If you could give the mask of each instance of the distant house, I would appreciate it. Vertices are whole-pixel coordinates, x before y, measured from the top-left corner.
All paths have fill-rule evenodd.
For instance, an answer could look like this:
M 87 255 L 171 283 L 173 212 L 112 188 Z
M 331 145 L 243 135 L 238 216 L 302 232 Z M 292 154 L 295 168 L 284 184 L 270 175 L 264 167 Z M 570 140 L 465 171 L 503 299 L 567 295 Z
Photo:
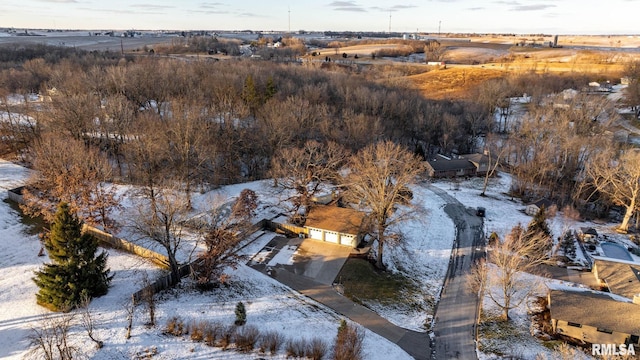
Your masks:
M 598 344 L 632 344 L 636 346 L 640 344 L 640 296 L 632 302 L 626 302 L 618 301 L 609 294 L 603 292 L 567 290 L 550 290 L 548 294 L 548 305 L 550 312 L 552 329 L 558 334 L 574 338 L 587 343 Z
M 460 158 L 470 161 L 476 168 L 476 176 L 485 176 L 489 169 L 489 157 L 486 155 L 478 153 L 470 154 L 460 155 Z
M 588 84 L 588 87 L 589 86 L 587 91 L 592 92 L 611 92 L 613 89 L 612 85 L 608 82 L 602 83 L 594 81 Z
M 311 200 L 314 203 L 323 205 L 327 205 L 334 201 L 338 199 L 338 194 L 334 192 L 329 193 L 319 194 L 312 197 Z
M 304 227 L 308 232 L 308 237 L 312 239 L 353 247 L 357 247 L 362 239 L 362 227 L 365 217 L 365 213 L 352 209 L 333 206 L 318 206 L 312 208 L 309 213 Z
M 640 263 L 629 261 L 598 257 L 594 257 L 594 262 L 592 270 L 593 274 L 603 287 L 606 287 L 610 292 L 624 297 L 630 299 L 634 299 L 634 297 L 640 296 Z
M 535 216 L 540 210 L 543 207 L 547 210 L 552 206 L 555 204 L 551 201 L 543 198 L 544 199 L 539 199 L 531 203 L 526 205 L 525 213 L 531 216 Z
M 484 176 L 488 170 L 488 157 L 481 154 L 467 154 L 465 155 L 460 155 L 459 158 L 455 159 L 448 158 L 440 155 L 433 159 L 426 162 L 427 173 L 430 177 L 435 178 L 467 177 L 470 176 Z

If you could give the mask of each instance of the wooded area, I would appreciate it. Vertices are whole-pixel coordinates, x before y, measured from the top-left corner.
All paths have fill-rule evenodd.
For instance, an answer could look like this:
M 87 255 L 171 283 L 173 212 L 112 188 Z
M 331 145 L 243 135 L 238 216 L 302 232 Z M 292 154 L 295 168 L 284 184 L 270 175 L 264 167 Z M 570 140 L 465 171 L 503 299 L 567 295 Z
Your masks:
M 189 191 L 276 176 L 298 192 L 297 207 L 305 207 L 317 189 L 303 188 L 290 177 L 290 183 L 283 175 L 295 166 L 303 183 L 328 181 L 349 156 L 373 144 L 388 140 L 403 147 L 426 161 L 436 154 L 451 155 L 478 152 L 501 154 L 503 165 L 515 175 L 514 194 L 528 200 L 543 196 L 562 206 L 571 206 L 594 215 L 605 215 L 613 204 L 629 208 L 632 215 L 638 203 L 622 203 L 594 181 L 592 154 L 611 153 L 610 166 L 626 144 L 619 143 L 606 131 L 617 115 L 612 104 L 603 96 L 578 93 L 568 98 L 560 93 L 566 89 L 581 89 L 589 79 L 582 73 L 559 74 L 530 72 L 506 73 L 502 78 L 489 80 L 471 91 L 466 101 L 429 100 L 397 79 L 378 76 L 381 69 L 378 65 L 346 67 L 234 59 L 226 61 L 159 57 L 154 56 L 122 57 L 106 52 L 90 52 L 41 46 L 5 48 L 0 59 L 0 105 L 5 115 L 0 123 L 1 156 L 14 156 L 39 171 L 30 184 L 40 198 L 66 202 L 89 222 L 108 228 L 117 224 L 109 223 L 107 213 L 118 204 L 106 181 L 140 185 L 151 200 L 165 187 Z M 508 98 L 530 94 L 525 113 L 517 123 L 509 116 L 513 103 Z M 314 173 L 308 172 L 309 163 L 291 164 L 291 162 L 314 161 Z M 627 74 L 637 76 L 636 65 L 628 66 Z M 43 101 L 27 101 L 37 93 Z M 308 152 L 314 148 L 321 153 L 314 155 Z M 636 101 L 631 90 L 629 101 Z M 325 164 L 330 171 L 319 171 Z M 19 95 L 25 102 L 14 101 Z M 49 207 L 49 218 L 55 207 Z

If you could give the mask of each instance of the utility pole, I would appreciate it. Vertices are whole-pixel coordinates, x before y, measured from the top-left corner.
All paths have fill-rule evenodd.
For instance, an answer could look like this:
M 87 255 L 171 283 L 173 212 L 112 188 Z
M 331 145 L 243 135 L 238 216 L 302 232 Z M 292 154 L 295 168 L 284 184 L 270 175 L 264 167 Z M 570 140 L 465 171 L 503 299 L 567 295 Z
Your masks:
M 441 33 L 441 21 L 439 21 L 438 32 L 439 37 Z
M 291 28 L 290 23 L 291 25 L 290 19 L 291 21 L 290 14 L 291 14 L 290 7 L 288 7 L 288 33 L 291 34 Z
M 389 16 L 389 27 L 388 31 L 390 35 L 391 32 L 391 19 L 392 15 L 390 11 Z

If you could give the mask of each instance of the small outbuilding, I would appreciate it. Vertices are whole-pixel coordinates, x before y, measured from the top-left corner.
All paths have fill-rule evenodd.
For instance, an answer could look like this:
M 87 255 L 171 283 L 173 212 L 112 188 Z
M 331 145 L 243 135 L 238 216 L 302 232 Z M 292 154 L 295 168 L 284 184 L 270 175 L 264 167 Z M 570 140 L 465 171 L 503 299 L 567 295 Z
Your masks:
M 589 242 L 594 240 L 598 238 L 598 234 L 596 230 L 594 228 L 588 227 L 581 227 L 580 230 L 580 238 L 585 242 Z
M 308 232 L 308 238 L 346 246 L 357 247 L 362 239 L 362 227 L 365 217 L 365 213 L 353 209 L 334 206 L 318 206 L 312 208 L 309 213 L 304 227 Z
M 531 203 L 526 206 L 525 213 L 531 216 L 535 216 L 540 210 L 540 209 L 544 207 L 547 211 L 551 206 L 555 205 L 550 200 L 542 198 L 535 201 Z

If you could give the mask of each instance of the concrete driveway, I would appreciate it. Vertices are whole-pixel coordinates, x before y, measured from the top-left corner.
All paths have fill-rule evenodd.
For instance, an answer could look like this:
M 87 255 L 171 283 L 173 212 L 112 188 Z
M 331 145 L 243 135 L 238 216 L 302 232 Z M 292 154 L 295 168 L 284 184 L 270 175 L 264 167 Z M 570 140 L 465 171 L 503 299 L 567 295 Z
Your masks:
M 284 269 L 294 274 L 303 276 L 321 284 L 332 285 L 353 249 L 349 247 L 309 239 L 293 238 L 287 238 L 279 235 L 272 240 L 253 258 L 249 261 L 249 265 L 257 270 L 269 273 L 272 269 L 279 268 Z
M 255 269 L 266 273 L 275 279 L 304 295 L 321 303 L 337 312 L 396 344 L 417 360 L 430 360 L 431 351 L 429 335 L 405 329 L 395 325 L 363 306 L 355 303 L 336 292 L 332 285 L 351 252 L 359 251 L 348 247 L 307 239 L 276 237 L 260 252 L 250 260 L 248 264 Z

